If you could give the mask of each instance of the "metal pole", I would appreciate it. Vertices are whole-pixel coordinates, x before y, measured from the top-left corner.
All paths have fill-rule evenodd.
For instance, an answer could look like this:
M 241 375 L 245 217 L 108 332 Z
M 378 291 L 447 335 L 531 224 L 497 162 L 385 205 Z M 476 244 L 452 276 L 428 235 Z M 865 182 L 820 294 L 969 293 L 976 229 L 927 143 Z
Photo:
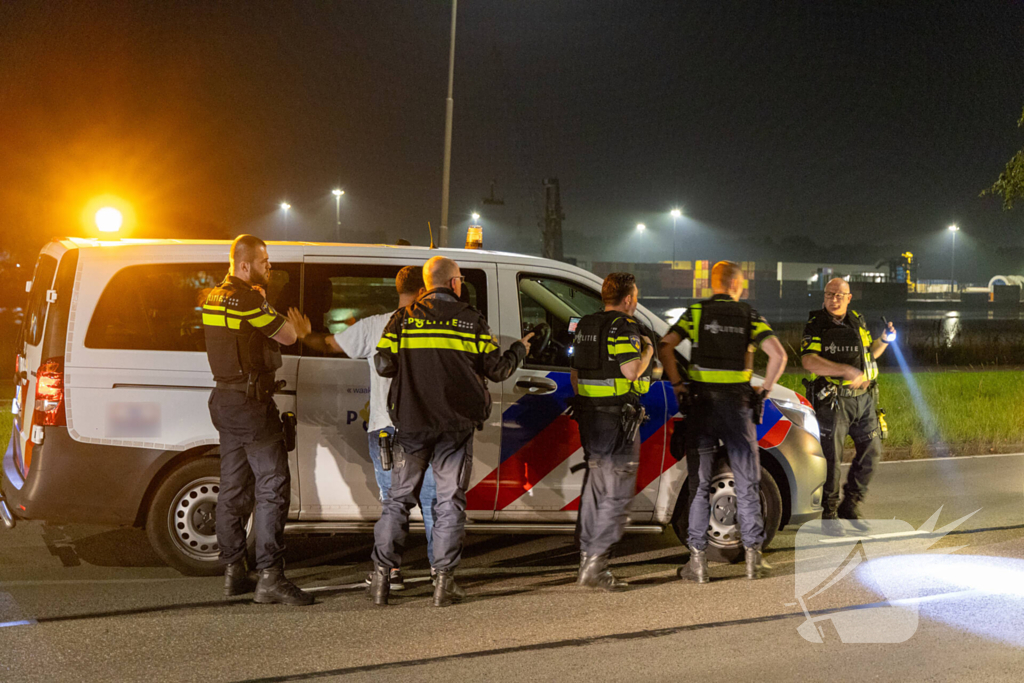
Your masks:
M 676 255 L 676 233 L 677 217 L 673 215 L 672 248 L 672 259 L 673 263 L 672 268 L 675 269 Z
M 450 175 L 451 147 L 453 111 L 453 89 L 457 0 L 452 0 L 452 13 L 448 88 L 446 105 L 445 143 L 444 152 L 443 175 L 442 210 L 441 223 L 439 233 L 439 246 L 443 248 L 448 246 L 449 179 Z
M 951 266 L 951 275 L 950 288 L 951 300 L 953 297 L 953 293 L 955 273 L 955 239 L 957 231 L 953 231 L 952 234 Z

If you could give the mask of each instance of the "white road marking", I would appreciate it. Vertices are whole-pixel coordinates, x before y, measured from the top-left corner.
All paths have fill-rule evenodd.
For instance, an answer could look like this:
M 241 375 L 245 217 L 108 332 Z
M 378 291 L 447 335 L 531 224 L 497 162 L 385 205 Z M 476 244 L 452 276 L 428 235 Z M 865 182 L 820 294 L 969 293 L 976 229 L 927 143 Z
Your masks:
M 6 622 L 0 622 L 0 628 L 8 627 L 21 626 L 35 625 L 37 624 L 36 620 L 32 619 L 23 620 Z
M 938 460 L 951 461 L 988 458 L 1024 456 L 1024 452 L 1016 453 L 1003 453 L 957 456 L 935 457 L 928 458 L 910 459 L 881 461 L 880 464 L 912 463 L 938 461 Z M 844 463 L 844 466 L 849 466 L 849 463 Z

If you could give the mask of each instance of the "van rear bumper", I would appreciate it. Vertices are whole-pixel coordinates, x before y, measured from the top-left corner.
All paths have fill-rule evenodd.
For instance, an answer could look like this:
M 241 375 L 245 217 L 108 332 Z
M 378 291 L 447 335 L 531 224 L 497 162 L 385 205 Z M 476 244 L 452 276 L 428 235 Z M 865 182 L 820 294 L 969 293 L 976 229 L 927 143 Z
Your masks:
M 120 525 L 131 525 L 136 522 L 141 504 L 151 481 L 164 464 L 181 453 L 149 449 L 130 448 L 80 443 L 71 438 L 66 427 L 45 427 L 43 446 L 34 446 L 32 461 L 27 477 L 23 479 L 15 463 L 16 433 L 12 433 L 12 440 L 5 453 L 0 481 L 0 497 L 4 498 L 13 520 L 42 520 L 59 523 L 86 523 Z

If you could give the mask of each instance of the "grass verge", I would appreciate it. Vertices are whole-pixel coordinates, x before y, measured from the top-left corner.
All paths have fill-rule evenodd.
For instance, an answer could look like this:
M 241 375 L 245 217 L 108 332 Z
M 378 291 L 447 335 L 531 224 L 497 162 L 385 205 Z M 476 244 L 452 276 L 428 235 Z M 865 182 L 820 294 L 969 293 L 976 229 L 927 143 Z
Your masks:
M 915 372 L 908 378 L 899 373 L 883 373 L 878 379 L 880 395 L 879 406 L 885 409 L 890 436 L 884 443 L 884 460 L 941 456 L 1024 451 L 1024 384 L 1020 371 L 948 372 Z M 802 375 L 786 374 L 780 382 L 784 385 L 803 394 Z M 917 384 L 919 394 L 912 392 L 912 382 Z

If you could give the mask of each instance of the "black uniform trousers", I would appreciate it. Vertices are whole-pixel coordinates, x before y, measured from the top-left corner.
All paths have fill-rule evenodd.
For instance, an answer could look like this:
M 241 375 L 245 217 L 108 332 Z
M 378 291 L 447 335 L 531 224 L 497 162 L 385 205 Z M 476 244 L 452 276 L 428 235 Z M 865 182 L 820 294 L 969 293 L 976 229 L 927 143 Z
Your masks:
M 881 455 L 880 429 L 876 409 L 877 404 L 875 391 L 870 391 L 859 396 L 849 397 L 837 397 L 834 407 L 828 400 L 815 408 L 820 430 L 822 449 L 827 462 L 826 477 L 823 492 L 823 518 L 832 518 L 836 516 L 840 500 L 841 464 L 845 442 L 848 435 L 852 437 L 855 447 L 855 453 L 844 489 L 845 496 L 853 502 L 860 502 L 865 497 L 869 484 Z
M 216 528 L 220 561 L 227 565 L 243 558 L 246 553 L 246 523 L 252 514 L 256 544 L 256 568 L 263 569 L 274 566 L 282 560 L 285 548 L 283 536 L 290 500 L 290 477 L 287 454 L 283 440 L 283 430 L 277 407 L 273 399 L 263 402 L 247 397 L 243 392 L 214 388 L 209 401 L 211 419 L 220 436 L 220 481 L 216 509 Z
M 574 411 L 587 466 L 580 498 L 577 526 L 581 551 L 590 556 L 604 556 L 622 538 L 627 520 L 627 508 L 635 494 L 640 446 L 639 434 L 630 445 L 626 443 L 621 423 L 620 407 L 596 410 L 584 408 Z
M 424 475 L 428 467 L 432 467 L 436 486 L 436 497 L 432 511 L 434 519 L 432 538 L 435 570 L 454 570 L 461 559 L 466 519 L 466 494 L 472 473 L 473 441 L 475 430 L 471 428 L 463 431 L 435 433 L 413 433 L 397 431 L 397 445 L 391 477 L 391 489 L 383 505 L 382 515 L 374 528 L 375 542 L 372 558 L 374 564 L 390 568 L 397 568 L 401 566 L 409 530 L 409 518 L 412 508 L 418 505 Z
M 702 385 L 694 388 L 693 408 L 687 421 L 688 431 L 687 450 L 690 503 L 688 522 L 688 545 L 698 550 L 704 550 L 708 544 L 707 534 L 712 512 L 710 505 L 711 483 L 715 458 L 719 450 L 719 441 L 724 444 L 735 484 L 737 514 L 744 547 L 760 547 L 765 537 L 764 524 L 760 500 L 760 481 L 761 471 L 755 425 L 752 420 L 749 385 L 744 384 L 739 386 L 726 386 Z

